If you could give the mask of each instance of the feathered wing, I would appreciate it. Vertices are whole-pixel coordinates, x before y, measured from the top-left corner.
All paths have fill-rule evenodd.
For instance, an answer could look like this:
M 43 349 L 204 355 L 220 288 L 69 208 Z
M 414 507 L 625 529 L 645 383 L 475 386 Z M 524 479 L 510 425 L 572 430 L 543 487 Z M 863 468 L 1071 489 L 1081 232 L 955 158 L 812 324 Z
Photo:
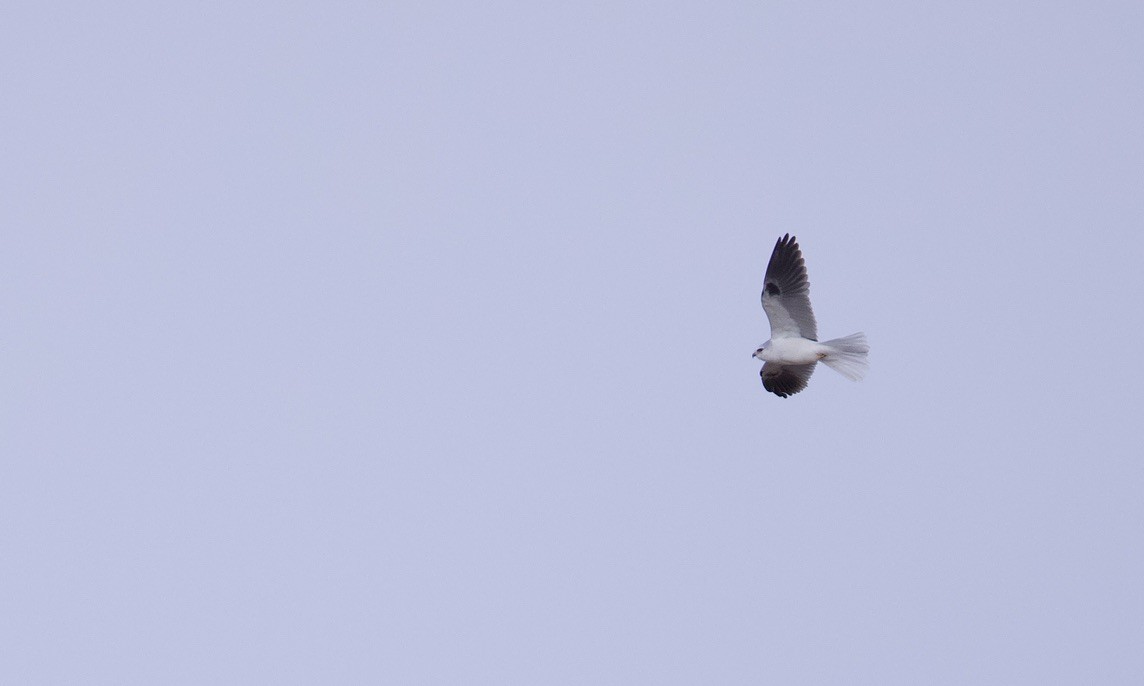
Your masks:
M 771 327 L 771 338 L 798 337 L 817 340 L 816 323 L 809 298 L 809 283 L 804 260 L 795 238 L 786 233 L 776 244 L 767 267 L 761 299 Z
M 806 388 L 809 379 L 815 368 L 816 362 L 804 365 L 784 365 L 768 362 L 763 365 L 760 373 L 764 387 L 768 391 L 784 398 L 794 394 Z

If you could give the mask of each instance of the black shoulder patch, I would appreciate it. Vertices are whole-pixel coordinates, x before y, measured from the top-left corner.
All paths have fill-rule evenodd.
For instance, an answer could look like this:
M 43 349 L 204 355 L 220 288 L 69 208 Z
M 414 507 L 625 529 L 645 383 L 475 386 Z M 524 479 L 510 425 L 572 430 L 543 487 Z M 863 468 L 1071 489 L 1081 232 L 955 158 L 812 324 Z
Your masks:
M 767 294 L 769 295 L 776 296 L 781 294 L 779 287 L 773 282 L 767 282 L 765 288 Z

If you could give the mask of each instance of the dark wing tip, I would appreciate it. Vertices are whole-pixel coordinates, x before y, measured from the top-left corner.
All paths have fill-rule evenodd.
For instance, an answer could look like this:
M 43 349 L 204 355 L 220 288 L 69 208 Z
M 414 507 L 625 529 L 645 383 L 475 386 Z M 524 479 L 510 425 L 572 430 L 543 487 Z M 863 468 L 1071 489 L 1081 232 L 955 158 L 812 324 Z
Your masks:
M 760 371 L 760 375 L 765 390 L 783 398 L 797 393 L 805 389 L 816 365 L 812 363 L 807 365 L 793 365 L 785 366 L 766 363 Z
M 785 385 L 781 384 L 778 378 L 769 378 L 763 375 L 762 379 L 765 390 L 772 393 L 781 398 L 787 398 L 792 393 L 798 391 L 792 391 L 786 388 Z
M 796 238 L 788 233 L 778 240 L 769 260 L 765 276 L 765 294 L 774 296 L 801 291 L 809 287 L 806 270 L 805 262 Z
M 784 371 L 777 375 L 768 375 L 765 370 L 761 370 L 760 375 L 765 390 L 774 394 L 781 398 L 785 398 L 805 388 L 805 382 L 789 372 Z
M 771 263 L 775 262 L 777 257 L 779 260 L 786 259 L 802 259 L 800 246 L 798 245 L 797 238 L 788 233 L 778 239 L 772 252 Z

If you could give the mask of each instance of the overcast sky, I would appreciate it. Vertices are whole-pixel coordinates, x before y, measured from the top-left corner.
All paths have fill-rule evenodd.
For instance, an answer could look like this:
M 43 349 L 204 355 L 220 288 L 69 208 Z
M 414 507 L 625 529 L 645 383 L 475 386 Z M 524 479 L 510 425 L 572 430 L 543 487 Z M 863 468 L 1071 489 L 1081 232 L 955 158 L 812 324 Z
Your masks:
M 1138 2 L 292 3 L 16 2 L 0 9 L 0 644 L 0 682 L 15 684 L 1139 684 L 1144 672 L 1144 451 L 1141 440 L 1144 326 L 1144 6 Z M 805 392 L 784 400 L 763 391 L 752 353 L 770 334 L 758 297 L 773 242 L 787 231 L 800 238 L 822 339 L 865 330 L 872 346 L 868 378 L 857 384 L 821 367 Z

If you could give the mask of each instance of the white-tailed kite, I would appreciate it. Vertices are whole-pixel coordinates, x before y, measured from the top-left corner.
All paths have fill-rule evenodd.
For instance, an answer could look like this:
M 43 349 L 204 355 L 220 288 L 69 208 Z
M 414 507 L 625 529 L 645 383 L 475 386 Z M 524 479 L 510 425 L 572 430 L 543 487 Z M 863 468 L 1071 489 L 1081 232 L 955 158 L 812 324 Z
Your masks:
M 762 296 L 762 304 L 770 323 L 772 338 L 755 351 L 753 357 L 765 361 L 760 373 L 765 390 L 784 398 L 804 389 L 819 360 L 853 381 L 861 380 L 868 366 L 867 357 L 869 349 L 865 335 L 860 333 L 819 343 L 817 339 L 816 323 L 809 299 L 809 284 L 804 260 L 795 238 L 787 234 L 777 241 L 767 268 Z

